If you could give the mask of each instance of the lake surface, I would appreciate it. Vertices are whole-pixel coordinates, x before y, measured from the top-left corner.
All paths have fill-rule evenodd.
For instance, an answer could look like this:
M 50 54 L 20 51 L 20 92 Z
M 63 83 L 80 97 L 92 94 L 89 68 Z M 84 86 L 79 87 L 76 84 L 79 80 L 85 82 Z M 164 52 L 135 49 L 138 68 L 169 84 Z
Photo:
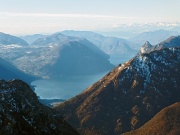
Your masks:
M 97 81 L 107 74 L 109 71 L 103 73 L 95 75 L 89 75 L 79 76 L 81 75 L 75 76 L 70 76 L 62 77 L 62 78 L 57 80 L 55 79 L 37 80 L 31 83 L 32 85 L 36 86 L 35 88 L 35 92 L 37 95 L 38 96 L 43 99 L 65 99 L 65 100 L 75 96 L 80 93 L 88 87 L 90 86 Z
M 43 99 L 64 99 L 66 100 L 77 95 L 90 86 L 94 83 L 99 80 L 109 72 L 109 71 L 95 75 L 87 75 L 81 76 L 83 75 L 73 76 L 65 76 L 59 79 L 46 79 L 37 80 L 31 83 L 32 85 L 36 86 L 35 88 L 35 92 L 37 95 L 38 96 Z M 111 55 L 110 62 L 113 64 L 117 66 L 117 65 L 121 63 L 121 64 L 129 60 L 130 58 L 130 56 L 125 56 L 113 55 L 112 57 Z

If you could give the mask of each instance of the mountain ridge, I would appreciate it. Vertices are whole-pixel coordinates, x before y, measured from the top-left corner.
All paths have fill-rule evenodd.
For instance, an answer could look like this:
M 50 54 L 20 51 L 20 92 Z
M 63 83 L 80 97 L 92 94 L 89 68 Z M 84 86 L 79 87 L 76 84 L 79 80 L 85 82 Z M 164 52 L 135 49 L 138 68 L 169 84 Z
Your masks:
M 172 48 L 164 48 L 160 50 L 155 50 L 149 53 L 139 54 L 132 59 L 125 63 L 116 67 L 114 70 L 110 71 L 107 75 L 97 82 L 75 97 L 58 105 L 55 109 L 62 113 L 66 120 L 75 128 L 82 134 L 88 134 L 86 135 L 97 134 L 102 134 L 106 135 L 115 134 L 119 134 L 136 129 L 140 127 L 150 119 L 158 112 L 163 108 L 176 102 L 180 101 L 180 98 L 176 95 L 180 95 L 180 77 L 179 79 L 180 71 L 180 55 L 180 47 L 174 47 Z
M 60 33 L 56 33 L 44 38 L 40 38 L 31 45 L 23 47 L 15 46 L 0 46 L 0 57 L 12 63 L 19 69 L 29 74 L 37 76 L 43 78 L 57 78 L 63 75 L 76 75 L 78 74 L 83 75 L 92 74 L 96 74 L 100 72 L 105 72 L 111 70 L 115 66 L 110 63 L 109 59 L 109 55 L 106 54 L 102 51 L 99 48 L 89 41 L 83 38 L 72 37 L 66 36 Z
M 10 35 L 11 34 L 7 34 L 0 32 L 0 44 L 3 45 L 8 45 L 15 44 L 25 46 L 29 45 L 26 41 L 18 37 Z
M 106 37 L 100 34 L 94 32 L 88 31 L 79 31 L 67 30 L 62 32 L 65 35 L 74 36 L 78 37 L 85 38 L 93 43 L 103 51 L 108 54 L 130 54 L 132 55 L 136 53 L 135 49 L 134 51 L 129 45 L 131 43 L 126 40 L 122 38 L 112 37 Z
M 38 34 L 34 34 L 32 35 L 20 36 L 20 38 L 24 40 L 28 43 L 31 44 L 36 40 L 40 38 L 46 37 L 47 35 Z
M 155 50 L 159 50 L 164 48 L 179 47 L 180 45 L 180 36 L 172 36 L 170 37 L 164 41 L 163 41 L 158 44 L 153 46 L 154 45 L 151 45 L 147 40 L 145 43 L 141 48 L 140 51 L 140 53 L 148 53 Z
M 144 43 L 145 41 L 149 41 L 150 42 L 154 45 L 155 44 L 157 44 L 162 41 L 165 40 L 171 36 L 177 36 L 179 33 L 175 31 L 171 31 L 162 29 L 157 30 L 144 32 L 143 32 L 137 35 L 132 38 L 128 39 L 131 41 L 140 45 Z

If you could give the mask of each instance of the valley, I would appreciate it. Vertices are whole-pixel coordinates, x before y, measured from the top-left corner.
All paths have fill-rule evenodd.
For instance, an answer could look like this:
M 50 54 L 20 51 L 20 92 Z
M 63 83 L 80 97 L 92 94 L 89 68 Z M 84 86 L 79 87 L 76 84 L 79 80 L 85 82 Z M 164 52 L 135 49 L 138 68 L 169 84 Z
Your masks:
M 37 96 L 33 98 L 39 102 L 51 108 L 51 110 L 45 109 L 55 114 L 60 114 L 64 121 L 66 121 L 73 127 L 68 127 L 73 134 L 92 135 L 96 134 L 111 135 L 117 135 L 128 132 L 127 134 L 134 134 L 144 129 L 143 125 L 147 123 L 164 108 L 180 101 L 179 96 L 179 72 L 180 36 L 172 36 L 165 40 L 155 45 L 151 45 L 147 40 L 138 50 L 130 48 L 136 44 L 119 38 L 100 36 L 95 33 L 80 31 L 78 36 L 65 35 L 57 33 L 48 36 L 36 35 L 41 37 L 37 39 L 33 36 L 34 42 L 28 45 L 10 44 L 8 45 L 4 44 L 0 45 L 0 64 L 2 83 L 1 99 L 4 103 L 4 95 L 7 89 L 13 88 L 8 92 L 13 93 L 18 89 L 28 90 L 29 94 L 34 91 Z M 61 132 L 57 130 L 52 130 L 50 125 L 48 132 Z M 28 122 L 26 117 L 19 114 L 15 114 L 22 118 Z M 15 120 L 14 115 L 8 113 L 9 117 Z M 18 98 L 12 102 L 14 104 L 19 103 Z M 27 82 L 30 86 L 21 81 L 15 79 L 21 79 Z M 34 102 L 31 98 L 26 102 Z M 18 112 L 19 108 L 15 107 L 15 112 Z M 30 125 L 25 125 L 29 128 L 34 128 Z M 94 40 L 93 36 L 100 38 Z M 14 124 L 9 118 L 9 120 L 13 126 Z M 18 133 L 22 131 L 16 128 Z M 180 132 L 172 129 L 172 132 Z M 34 107 L 28 106 L 29 110 Z M 167 132 L 165 130 L 156 132 Z M 5 98 L 14 98 L 6 96 Z M 8 34 L 4 34 L 3 41 L 5 36 Z M 55 118 L 51 117 L 50 121 Z M 65 31 L 70 33 L 73 31 Z M 10 105 L 6 101 L 5 104 Z M 4 131 L 6 127 L 2 127 Z M 24 108 L 20 106 L 21 110 Z M 44 127 L 40 127 L 39 130 Z M 136 131 L 139 127 L 140 129 Z
M 102 42 L 96 45 L 85 39 L 87 36 L 82 37 L 75 36 L 77 32 L 76 31 L 73 38 L 70 34 L 67 34 L 72 31 L 67 31 L 66 36 L 60 33 L 56 33 L 49 36 L 47 35 L 45 36 L 38 34 L 26 36 L 23 38 L 28 40 L 26 41 L 32 44 L 24 46 L 16 44 L 14 41 L 13 44 L 7 45 L 2 44 L 0 47 L 0 57 L 7 61 L 18 68 L 18 69 L 31 75 L 38 79 L 31 83 L 34 87 L 35 91 L 39 97 L 44 98 L 51 99 L 53 98 L 68 99 L 78 94 L 101 78 L 106 74 L 117 65 L 120 63 L 123 63 L 133 57 L 134 52 L 128 52 L 129 50 L 124 46 L 126 51 L 122 50 L 119 55 L 116 48 L 123 48 L 121 45 L 121 40 L 126 44 L 129 42 L 122 39 L 106 37 L 89 31 L 84 32 L 84 31 L 78 33 L 81 34 L 86 33 L 86 35 L 90 35 L 89 40 L 90 38 L 93 43 Z M 105 44 L 101 47 L 111 45 L 113 49 L 109 55 L 100 50 L 97 46 L 101 44 Z M 99 35 L 99 41 L 95 42 L 92 37 Z M 2 33 L 4 41 L 7 35 Z M 89 50 L 93 50 L 90 52 Z M 108 41 L 108 43 L 105 42 Z
M 80 0 L 2 0 L 0 6 L 0 135 L 180 135 L 180 7 L 180 0 L 92 0 L 90 1 Z

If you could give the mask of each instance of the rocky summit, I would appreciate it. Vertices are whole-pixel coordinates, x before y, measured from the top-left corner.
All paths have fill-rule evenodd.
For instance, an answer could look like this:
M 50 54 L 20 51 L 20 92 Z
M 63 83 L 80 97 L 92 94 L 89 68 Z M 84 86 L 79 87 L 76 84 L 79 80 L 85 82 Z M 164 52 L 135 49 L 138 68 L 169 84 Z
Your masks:
M 62 116 L 51 109 L 39 103 L 37 96 L 35 94 L 30 88 L 27 84 L 19 80 L 14 80 L 6 82 L 7 81 L 1 80 L 0 83 L 0 134 L 3 135 L 52 135 L 56 134 L 61 135 L 76 135 L 78 134 L 69 124 L 65 122 Z
M 54 109 L 58 110 L 62 114 L 68 122 L 82 134 L 91 135 L 97 135 L 101 134 L 106 135 L 117 135 L 136 129 L 140 127 L 148 121 L 157 113 L 163 108 L 172 104 L 180 101 L 180 47 L 173 45 L 173 46 L 157 50 L 153 50 L 146 53 L 140 53 L 132 59 L 127 62 L 123 64 L 118 66 L 104 77 L 100 80 L 75 97 L 61 104 Z
M 148 53 L 155 50 L 160 50 L 164 48 L 166 48 L 179 47 L 180 45 L 180 36 L 172 36 L 170 37 L 166 40 L 161 42 L 158 44 L 154 46 L 151 45 L 148 41 L 146 42 L 145 43 L 141 48 L 140 51 L 140 53 Z

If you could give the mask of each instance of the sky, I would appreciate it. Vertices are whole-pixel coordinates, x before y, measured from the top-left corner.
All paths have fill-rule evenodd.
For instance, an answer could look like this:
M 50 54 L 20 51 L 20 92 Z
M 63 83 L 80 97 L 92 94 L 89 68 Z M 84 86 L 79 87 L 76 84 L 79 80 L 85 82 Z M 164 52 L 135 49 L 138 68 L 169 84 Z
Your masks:
M 179 6 L 180 4 L 180 0 L 0 0 L 0 31 L 5 33 L 21 35 L 40 33 L 51 33 L 64 30 L 105 30 L 111 28 L 120 24 L 145 23 L 166 22 L 180 22 L 180 10 Z

